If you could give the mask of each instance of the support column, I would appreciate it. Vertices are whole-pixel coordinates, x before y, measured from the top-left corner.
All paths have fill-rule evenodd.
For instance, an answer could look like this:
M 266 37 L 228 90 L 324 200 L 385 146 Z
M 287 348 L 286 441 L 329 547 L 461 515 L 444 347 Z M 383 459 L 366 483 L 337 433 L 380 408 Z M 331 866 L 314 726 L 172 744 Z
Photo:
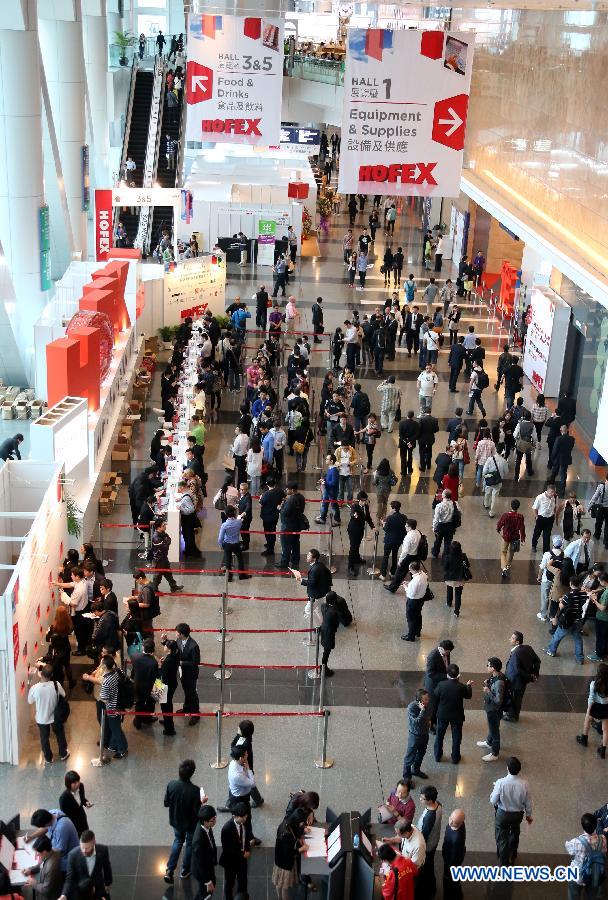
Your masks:
M 85 67 L 89 121 L 88 120 L 91 157 L 91 188 L 102 188 L 111 186 L 111 180 L 108 110 L 107 96 L 108 92 L 108 26 L 104 9 L 105 3 L 102 3 L 99 15 L 88 12 L 83 19 Z
M 72 240 L 72 250 L 82 253 L 83 260 L 87 258 L 87 242 L 86 215 L 82 210 L 82 148 L 86 142 L 85 117 L 85 78 L 82 23 L 79 0 L 75 3 L 76 21 L 40 19 L 39 23 L 40 45 L 53 122 L 49 129 L 54 128 L 59 156 L 59 167 L 66 201 Z
M 0 238 L 4 259 L 0 258 L 0 375 L 11 380 L 13 384 L 34 384 L 34 323 L 39 318 L 48 296 L 40 288 L 40 258 L 38 238 L 39 209 L 44 203 L 44 190 L 39 55 L 35 0 L 28 0 L 29 30 L 0 29 L 0 81 L 6 88 L 0 92 Z M 16 79 L 19 72 L 25 73 L 23 78 Z

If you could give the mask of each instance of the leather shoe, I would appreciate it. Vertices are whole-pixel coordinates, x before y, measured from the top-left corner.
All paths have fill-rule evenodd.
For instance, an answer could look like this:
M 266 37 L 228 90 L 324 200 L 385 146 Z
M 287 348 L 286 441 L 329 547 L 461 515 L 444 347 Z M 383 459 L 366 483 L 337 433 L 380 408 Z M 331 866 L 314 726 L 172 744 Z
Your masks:
M 384 584 L 383 586 L 385 590 L 389 592 L 394 594 L 395 592 L 395 590 L 388 585 Z
M 188 725 L 191 726 L 198 725 L 201 719 L 197 716 L 191 716 L 188 722 Z
M 413 770 L 412 775 L 422 779 L 426 781 L 429 777 L 429 776 L 420 770 L 418 771 L 414 771 Z
M 415 642 L 415 638 L 408 635 L 401 635 L 401 639 L 405 641 L 411 642 Z

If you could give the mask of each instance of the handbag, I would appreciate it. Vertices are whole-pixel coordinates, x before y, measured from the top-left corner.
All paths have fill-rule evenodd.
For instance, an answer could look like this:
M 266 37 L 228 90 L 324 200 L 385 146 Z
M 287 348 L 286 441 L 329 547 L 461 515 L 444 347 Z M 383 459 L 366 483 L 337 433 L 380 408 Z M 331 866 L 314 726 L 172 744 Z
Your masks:
M 395 412 L 394 421 L 399 422 L 400 422 L 402 417 L 401 406 L 399 405 L 396 410 Z
M 161 678 L 157 678 L 154 683 L 149 695 L 157 702 L 162 704 L 167 702 L 168 692 L 168 686 L 162 682 Z
M 306 515 L 302 514 L 301 518 L 301 522 L 300 531 L 305 531 L 310 529 L 310 523 Z
M 299 453 L 300 454 L 304 453 L 305 449 L 305 447 L 304 443 L 299 441 L 295 441 L 293 444 L 293 449 L 295 453 Z
M 231 454 L 227 453 L 223 457 L 222 463 L 225 470 L 230 471 L 234 471 L 235 467 L 235 462 L 234 458 Z
M 423 603 L 433 600 L 435 595 L 434 594 L 430 587 L 428 585 L 425 593 L 422 598 Z
M 63 725 L 69 717 L 71 712 L 69 702 L 65 696 L 59 695 L 57 684 L 54 680 L 53 682 L 57 699 L 56 706 L 54 712 L 54 724 L 59 725 Z
M 488 472 L 484 477 L 484 481 L 486 486 L 496 486 L 502 482 L 502 478 L 496 463 L 494 456 L 492 456 L 492 460 L 495 468 L 495 472 Z
M 463 561 L 462 566 L 462 580 L 466 582 L 472 580 L 472 573 L 468 562 Z
M 516 445 L 516 450 L 523 454 L 530 452 L 532 450 L 533 446 L 532 442 L 524 439 L 520 438 Z
M 227 502 L 227 498 L 226 494 L 222 494 L 214 501 L 214 509 L 221 511 L 225 511 L 227 507 L 228 503 Z

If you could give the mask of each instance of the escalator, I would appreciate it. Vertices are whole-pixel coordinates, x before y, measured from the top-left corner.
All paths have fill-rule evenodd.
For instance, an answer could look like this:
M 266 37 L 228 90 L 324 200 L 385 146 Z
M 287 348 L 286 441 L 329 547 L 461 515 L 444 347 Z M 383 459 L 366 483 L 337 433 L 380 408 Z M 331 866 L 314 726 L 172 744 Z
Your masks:
M 138 188 L 142 186 L 147 144 L 153 90 L 154 72 L 138 69 L 136 73 L 127 148 L 127 156 L 132 158 L 136 166 L 133 180 Z M 120 210 L 120 220 L 123 224 L 127 232 L 127 246 L 132 246 L 137 232 L 139 216 L 139 208 L 133 216 L 129 208 Z
M 163 94 L 163 114 L 156 175 L 156 183 L 163 188 L 175 188 L 178 184 L 178 171 L 177 162 L 180 157 L 179 150 L 181 131 L 183 92 L 180 97 L 179 104 L 174 114 L 174 120 L 170 122 L 164 91 Z M 155 206 L 152 211 L 152 219 L 150 233 L 150 249 L 153 250 L 159 243 L 163 229 L 169 230 L 170 234 L 174 235 L 173 207 Z M 167 135 L 176 142 L 176 169 L 168 169 L 166 153 Z

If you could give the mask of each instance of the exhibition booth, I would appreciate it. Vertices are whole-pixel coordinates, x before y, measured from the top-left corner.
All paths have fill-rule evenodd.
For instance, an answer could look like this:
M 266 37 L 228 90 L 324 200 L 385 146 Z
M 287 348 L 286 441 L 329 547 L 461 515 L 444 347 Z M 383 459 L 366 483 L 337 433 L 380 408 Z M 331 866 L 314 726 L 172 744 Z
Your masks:
M 317 188 L 311 166 L 306 158 L 288 150 L 274 149 L 261 150 L 245 146 L 224 146 L 209 150 L 200 150 L 193 160 L 185 186 L 191 196 L 190 216 L 177 219 L 176 237 L 188 242 L 192 233 L 197 235 L 201 249 L 208 250 L 218 247 L 227 253 L 227 261 L 240 262 L 240 246 L 232 239 L 241 231 L 247 239 L 248 262 L 272 266 L 275 253 L 266 253 L 269 235 L 275 239 L 272 249 L 283 251 L 286 247 L 282 242 L 289 225 L 293 226 L 300 247 L 301 241 L 303 204 L 315 213 Z
M 46 650 L 45 634 L 60 600 L 59 591 L 50 584 L 59 571 L 67 548 L 67 497 L 62 466 L 51 462 L 11 461 L 3 463 L 0 469 L 0 625 L 0 683 L 2 687 L 2 702 L 0 706 L 0 761 L 17 765 L 23 758 L 20 749 L 34 726 L 27 701 L 29 668 Z

